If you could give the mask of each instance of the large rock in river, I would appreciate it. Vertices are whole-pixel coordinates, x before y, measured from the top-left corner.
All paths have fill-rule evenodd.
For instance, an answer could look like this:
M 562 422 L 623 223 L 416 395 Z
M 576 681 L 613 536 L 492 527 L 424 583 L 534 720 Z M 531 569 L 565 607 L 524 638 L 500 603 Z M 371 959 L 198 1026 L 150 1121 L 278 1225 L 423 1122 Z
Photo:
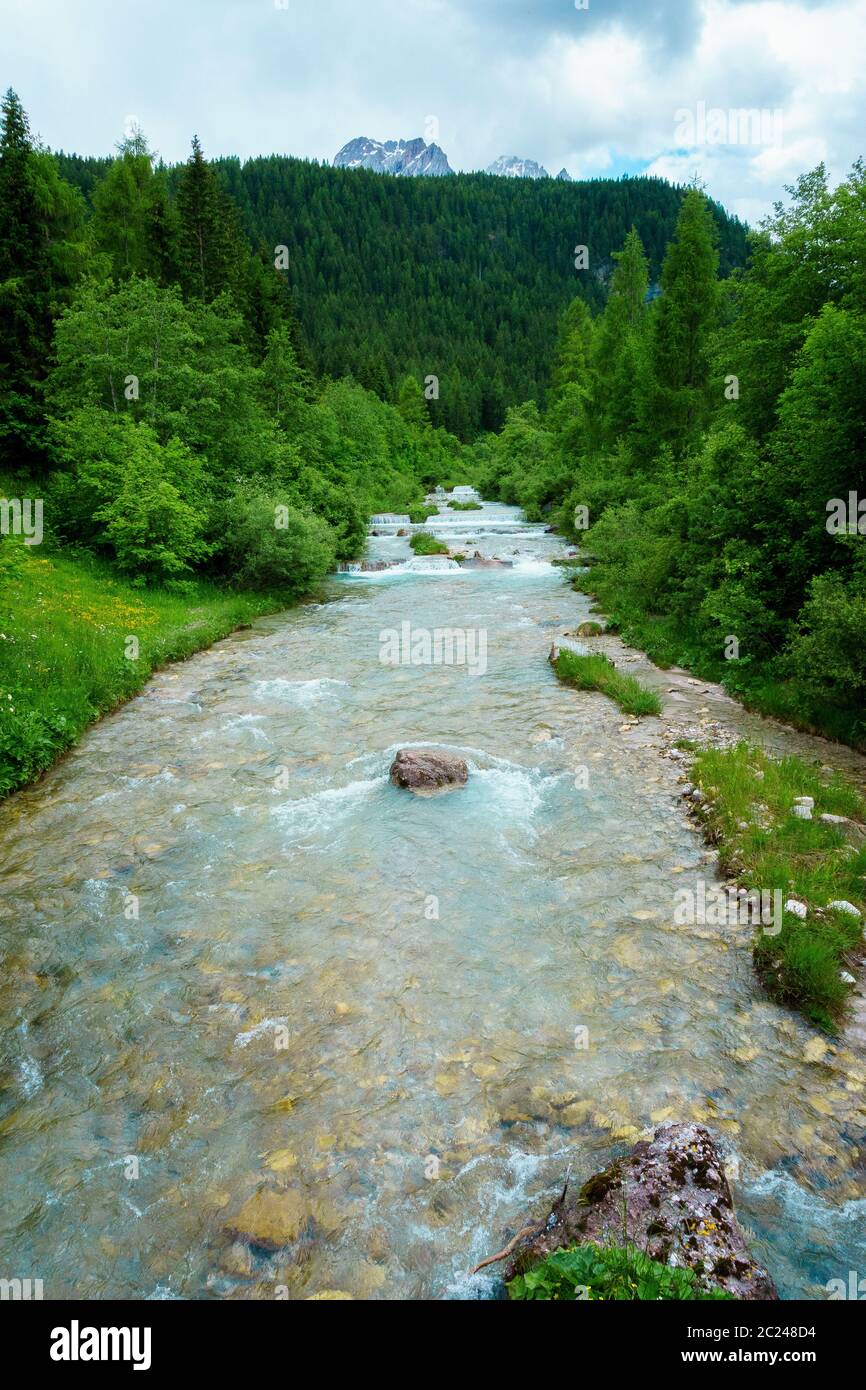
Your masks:
M 736 1218 L 722 1159 L 707 1129 L 693 1122 L 663 1126 L 650 1140 L 638 1142 L 630 1154 L 615 1161 L 601 1173 L 590 1179 L 573 1199 L 566 1191 L 546 1218 L 516 1245 L 503 1275 L 507 1281 L 557 1249 L 587 1242 L 632 1242 L 656 1261 L 692 1269 L 703 1287 L 719 1286 L 740 1300 L 771 1300 L 779 1298 L 771 1277 L 751 1256 Z
M 417 792 L 433 792 L 446 790 L 464 785 L 468 779 L 468 768 L 466 762 L 458 756 L 438 749 L 420 748 L 399 749 L 390 769 L 390 779 L 397 786 Z

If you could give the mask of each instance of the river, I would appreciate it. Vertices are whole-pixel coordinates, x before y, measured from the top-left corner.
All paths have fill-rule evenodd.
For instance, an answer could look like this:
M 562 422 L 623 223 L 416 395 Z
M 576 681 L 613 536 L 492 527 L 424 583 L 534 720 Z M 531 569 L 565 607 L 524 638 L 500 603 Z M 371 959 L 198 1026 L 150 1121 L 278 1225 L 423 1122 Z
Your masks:
M 825 1297 L 825 1281 L 866 1269 L 866 1063 L 844 1040 L 824 1046 L 804 1021 L 765 1000 L 752 975 L 749 929 L 673 925 L 674 892 L 715 874 L 712 858 L 680 808 L 677 765 L 661 755 L 661 720 L 630 727 L 606 698 L 562 687 L 546 661 L 549 644 L 588 615 L 588 603 L 549 562 L 563 543 L 502 505 L 434 519 L 436 533 L 515 562 L 510 569 L 413 568 L 335 577 L 319 599 L 266 619 L 154 678 L 137 698 L 92 729 L 62 765 L 2 807 L 0 1275 L 41 1278 L 48 1298 L 301 1298 L 334 1289 L 358 1298 L 490 1297 L 497 1272 L 466 1273 L 560 1191 L 568 1167 L 578 1183 L 665 1118 L 705 1120 L 725 1146 L 739 1216 L 785 1297 Z M 667 722 L 721 717 L 732 729 L 863 773 L 863 759 L 750 716 L 712 690 L 638 663 L 632 667 L 665 695 Z M 461 752 L 471 769 L 465 790 L 419 799 L 388 784 L 388 769 L 397 747 L 430 743 Z M 457 628 L 486 634 L 486 666 L 382 664 L 382 633 Z M 237 1241 L 238 1215 L 256 1191 L 272 1192 L 296 1214 L 297 1237 L 282 1251 Z M 371 541 L 373 558 L 409 559 L 407 541 L 390 534 Z

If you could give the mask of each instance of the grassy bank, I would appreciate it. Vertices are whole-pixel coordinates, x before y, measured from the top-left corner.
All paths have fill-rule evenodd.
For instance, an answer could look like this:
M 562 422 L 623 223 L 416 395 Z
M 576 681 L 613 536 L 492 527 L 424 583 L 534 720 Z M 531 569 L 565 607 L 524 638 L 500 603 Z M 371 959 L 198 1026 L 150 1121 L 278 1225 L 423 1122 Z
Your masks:
M 842 977 L 863 947 L 863 918 L 827 906 L 841 900 L 866 911 L 866 840 L 857 827 L 866 823 L 866 804 L 855 789 L 838 779 L 828 781 L 801 759 L 772 760 L 761 751 L 742 743 L 733 749 L 698 751 L 692 769 L 692 779 L 706 798 L 700 809 L 709 839 L 719 847 L 721 870 L 749 889 L 782 890 L 783 901 L 796 900 L 807 908 L 805 919 L 786 910 L 779 935 L 758 934 L 754 949 L 755 968 L 770 997 L 797 1008 L 822 1029 L 831 1031 L 843 1016 L 851 987 Z M 813 798 L 812 819 L 799 819 L 793 809 L 797 798 Z M 818 819 L 822 813 L 844 817 L 855 824 L 831 824 Z
M 607 657 L 601 654 L 583 655 L 562 649 L 553 665 L 559 678 L 581 690 L 596 690 L 613 699 L 624 713 L 639 716 L 661 714 L 661 703 L 658 696 L 633 677 L 619 671 Z
M 0 546 L 0 796 L 33 780 L 69 748 L 90 723 L 137 692 L 155 668 L 204 648 L 256 616 L 280 608 L 280 601 L 263 595 L 227 592 L 202 581 L 191 582 L 182 592 L 133 587 L 92 557 L 72 552 L 46 553 L 5 539 Z
M 747 708 L 778 719 L 806 732 L 822 735 L 866 752 L 866 716 L 862 707 L 846 707 L 818 697 L 794 677 L 782 678 L 763 665 L 753 665 L 746 660 L 715 659 L 708 656 L 696 627 L 677 619 L 623 608 L 614 581 L 600 582 L 591 569 L 575 576 L 571 583 L 574 589 L 594 598 L 608 617 L 607 630 L 617 632 L 626 643 L 641 650 L 661 669 L 677 666 L 686 668 L 702 679 L 721 683 L 729 693 Z

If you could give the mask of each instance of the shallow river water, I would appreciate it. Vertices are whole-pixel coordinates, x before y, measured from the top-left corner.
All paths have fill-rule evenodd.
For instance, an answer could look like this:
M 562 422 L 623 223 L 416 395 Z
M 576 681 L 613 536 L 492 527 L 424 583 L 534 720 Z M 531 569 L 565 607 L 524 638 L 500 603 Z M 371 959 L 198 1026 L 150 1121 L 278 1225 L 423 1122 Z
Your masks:
M 578 1183 L 667 1117 L 705 1120 L 725 1145 L 739 1215 L 785 1296 L 825 1297 L 826 1280 L 866 1271 L 866 1062 L 850 1043 L 822 1044 L 807 1024 L 764 999 L 752 976 L 749 929 L 674 925 L 674 893 L 715 871 L 677 799 L 677 766 L 662 757 L 658 719 L 629 730 L 608 700 L 560 686 L 546 661 L 551 642 L 588 615 L 588 604 L 548 562 L 562 544 L 504 506 L 434 519 L 436 533 L 515 562 L 512 569 L 425 571 L 424 566 L 333 578 L 321 600 L 268 619 L 154 678 L 140 696 L 91 731 L 63 765 L 0 810 L 2 1072 L 0 1076 L 0 1275 L 43 1278 L 46 1297 L 302 1298 L 328 1290 L 376 1298 L 485 1297 L 496 1292 L 497 1270 L 467 1274 L 560 1190 L 568 1167 Z M 722 717 L 734 729 L 864 773 L 852 754 L 782 731 L 687 683 L 640 666 L 665 697 L 668 718 Z M 380 635 L 407 622 L 417 629 L 459 628 L 487 634 L 486 667 L 382 664 Z M 415 743 L 459 750 L 471 768 L 465 790 L 419 799 L 388 784 L 395 749 Z M 279 1251 L 237 1239 L 267 1211 L 287 1213 L 294 1237 Z M 372 557 L 409 559 L 406 541 L 393 535 L 371 541 Z M 275 1208 L 248 1203 L 256 1192 L 277 1194 Z

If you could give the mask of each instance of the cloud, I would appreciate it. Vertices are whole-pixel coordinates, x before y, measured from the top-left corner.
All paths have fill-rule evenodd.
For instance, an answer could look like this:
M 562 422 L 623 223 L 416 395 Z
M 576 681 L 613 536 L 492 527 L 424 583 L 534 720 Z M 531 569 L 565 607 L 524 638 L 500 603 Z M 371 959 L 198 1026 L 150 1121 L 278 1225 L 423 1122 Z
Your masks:
M 435 117 L 441 143 L 455 168 L 483 168 L 501 153 L 538 159 L 554 174 L 564 164 L 578 177 L 645 168 L 678 179 L 700 172 L 713 195 L 752 219 L 782 194 L 783 185 L 821 157 L 840 178 L 860 152 L 866 104 L 861 76 L 866 58 L 866 0 L 590 0 L 586 11 L 567 0 L 290 0 L 153 0 L 144 5 L 118 6 L 115 0 L 0 0 L 0 27 L 4 35 L 0 80 L 18 90 L 37 130 L 54 147 L 99 154 L 110 150 L 133 114 L 167 160 L 184 158 L 196 131 L 208 152 L 246 156 L 277 151 L 326 160 L 356 134 L 382 138 L 419 136 Z M 705 109 L 755 108 L 782 112 L 784 137 L 781 145 L 683 143 L 676 111 Z

